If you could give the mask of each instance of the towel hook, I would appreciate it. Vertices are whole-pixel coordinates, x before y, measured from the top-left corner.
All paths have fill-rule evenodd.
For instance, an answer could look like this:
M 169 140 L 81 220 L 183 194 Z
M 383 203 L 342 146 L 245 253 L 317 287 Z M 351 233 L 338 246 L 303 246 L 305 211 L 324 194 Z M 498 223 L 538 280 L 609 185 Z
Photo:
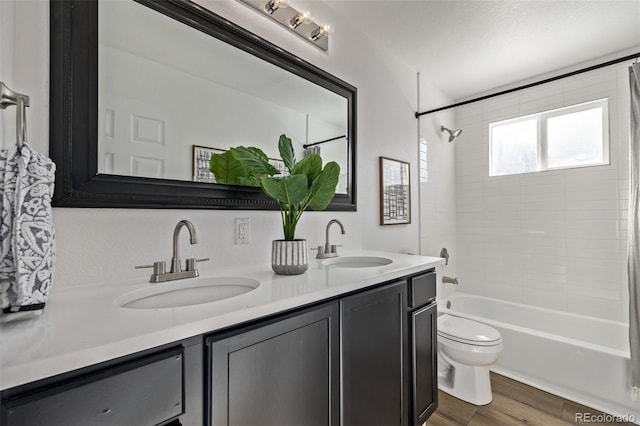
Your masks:
M 0 108 L 5 110 L 8 106 L 17 105 L 16 120 L 16 137 L 18 148 L 22 148 L 23 143 L 27 140 L 26 109 L 29 105 L 29 96 L 15 92 L 7 87 L 4 83 L 0 81 Z

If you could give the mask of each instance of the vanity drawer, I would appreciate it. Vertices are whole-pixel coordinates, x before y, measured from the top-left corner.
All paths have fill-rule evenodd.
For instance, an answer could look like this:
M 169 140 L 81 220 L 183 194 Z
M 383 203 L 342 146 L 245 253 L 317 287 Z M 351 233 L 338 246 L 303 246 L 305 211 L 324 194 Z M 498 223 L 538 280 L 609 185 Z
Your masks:
M 157 425 L 184 413 L 183 380 L 183 357 L 182 348 L 177 348 L 172 350 L 149 356 L 107 369 L 88 378 L 78 379 L 41 390 L 37 390 L 12 401 L 7 402 L 2 409 L 2 422 L 8 426 L 21 425 L 29 426 L 46 425 L 84 426 L 121 425 Z
M 415 308 L 427 304 L 428 302 L 436 297 L 436 275 L 435 271 L 429 271 L 429 272 L 411 277 L 409 279 L 409 291 L 410 295 L 409 300 L 409 308 Z

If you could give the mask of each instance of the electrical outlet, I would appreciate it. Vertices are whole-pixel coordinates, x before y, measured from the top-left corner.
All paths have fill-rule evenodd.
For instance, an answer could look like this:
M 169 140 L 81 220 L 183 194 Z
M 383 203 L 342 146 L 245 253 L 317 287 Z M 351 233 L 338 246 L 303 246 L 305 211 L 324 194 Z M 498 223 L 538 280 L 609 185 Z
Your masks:
M 235 218 L 235 244 L 250 244 L 250 222 L 249 218 Z

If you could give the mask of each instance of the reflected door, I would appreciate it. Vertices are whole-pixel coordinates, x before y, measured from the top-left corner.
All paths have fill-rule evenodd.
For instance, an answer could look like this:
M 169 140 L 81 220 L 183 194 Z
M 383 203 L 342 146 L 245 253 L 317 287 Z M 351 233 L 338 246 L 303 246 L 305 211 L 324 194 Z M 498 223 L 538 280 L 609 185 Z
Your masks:
M 99 135 L 99 173 L 154 178 L 163 178 L 169 175 L 173 176 L 184 172 L 182 165 L 188 164 L 189 158 L 179 151 L 180 144 L 170 143 L 179 139 L 173 122 L 171 109 L 165 107 L 131 99 L 102 96 L 100 109 L 101 131 Z

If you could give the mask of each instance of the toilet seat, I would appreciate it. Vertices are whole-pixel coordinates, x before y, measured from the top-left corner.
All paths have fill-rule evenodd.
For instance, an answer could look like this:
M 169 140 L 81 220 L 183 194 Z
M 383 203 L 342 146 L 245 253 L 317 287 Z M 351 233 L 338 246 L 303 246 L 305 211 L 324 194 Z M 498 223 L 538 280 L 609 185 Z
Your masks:
M 496 346 L 502 344 L 502 339 L 500 333 L 492 327 L 478 322 L 463 318 L 453 316 L 448 314 L 445 314 L 438 317 L 438 336 L 452 341 L 475 346 Z
M 465 343 L 453 340 L 441 335 L 438 335 L 437 339 L 439 347 L 446 352 L 453 351 L 477 354 L 491 354 L 500 353 L 503 349 L 503 345 L 502 340 L 492 345 L 484 345 Z

